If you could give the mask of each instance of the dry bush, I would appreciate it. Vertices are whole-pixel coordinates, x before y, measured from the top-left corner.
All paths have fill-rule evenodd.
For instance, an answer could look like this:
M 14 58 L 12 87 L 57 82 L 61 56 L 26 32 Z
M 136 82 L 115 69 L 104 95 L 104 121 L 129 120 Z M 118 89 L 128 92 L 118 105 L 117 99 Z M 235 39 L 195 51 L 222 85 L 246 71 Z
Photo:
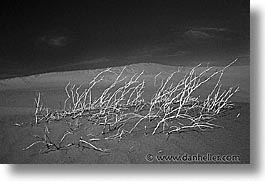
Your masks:
M 121 140 L 125 136 L 132 133 L 136 128 L 141 127 L 147 122 L 151 123 L 155 126 L 149 128 L 150 133 L 145 132 L 148 127 L 144 126 L 145 134 L 152 134 L 161 133 L 169 135 L 175 133 L 192 130 L 202 131 L 219 127 L 213 122 L 218 114 L 223 111 L 232 107 L 233 105 L 229 100 L 235 93 L 239 91 L 239 87 L 235 88 L 231 87 L 226 90 L 222 90 L 221 80 L 225 70 L 237 61 L 237 59 L 218 71 L 211 71 L 214 67 L 205 67 L 201 72 L 197 71 L 201 64 L 194 67 L 178 82 L 173 82 L 173 77 L 179 70 L 174 72 L 164 79 L 150 100 L 144 100 L 143 95 L 146 84 L 145 79 L 142 79 L 144 72 L 132 74 L 132 76 L 124 75 L 125 67 L 118 73 L 114 72 L 110 67 L 99 73 L 86 85 L 82 85 L 77 86 L 70 82 L 66 85 L 65 90 L 67 97 L 64 102 L 64 110 L 54 111 L 44 107 L 41 103 L 41 97 L 40 92 L 35 100 L 36 105 L 34 126 L 42 126 L 44 130 L 44 136 L 34 136 L 37 140 L 24 149 L 26 150 L 37 144 L 43 144 L 45 149 L 41 149 L 40 153 L 45 153 L 57 150 L 68 149 L 73 146 L 92 149 L 103 152 L 110 151 L 94 145 L 94 142 L 113 139 Z M 52 122 L 66 122 L 68 126 L 58 141 L 51 141 L 50 136 L 49 128 Z M 92 95 L 93 88 L 103 80 L 106 73 L 110 73 L 116 76 L 116 79 L 102 91 L 98 97 Z M 211 80 L 216 80 L 213 88 L 205 99 L 202 99 L 198 96 L 193 93 Z M 96 135 L 90 133 L 93 129 L 87 130 L 88 124 L 94 125 L 94 130 L 98 130 Z M 62 144 L 65 139 L 71 135 L 75 135 L 75 139 L 70 140 L 67 144 Z M 154 87 L 157 83 L 157 79 L 161 73 L 154 76 Z M 93 135 L 89 137 L 86 135 Z

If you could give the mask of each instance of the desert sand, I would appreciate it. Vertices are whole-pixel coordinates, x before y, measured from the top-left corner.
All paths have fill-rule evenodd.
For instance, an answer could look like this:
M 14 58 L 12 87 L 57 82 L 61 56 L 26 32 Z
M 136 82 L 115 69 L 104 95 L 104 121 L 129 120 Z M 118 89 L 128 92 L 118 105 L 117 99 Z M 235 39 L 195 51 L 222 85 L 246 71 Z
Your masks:
M 157 160 L 147 161 L 145 155 L 150 154 L 155 156 L 163 154 L 170 155 L 193 154 L 206 154 L 208 153 L 222 155 L 240 155 L 240 161 L 235 163 L 250 163 L 250 134 L 249 130 L 250 126 L 250 111 L 249 104 L 250 100 L 249 85 L 250 78 L 249 73 L 249 66 L 231 66 L 226 70 L 222 80 L 223 88 L 227 88 L 233 86 L 240 86 L 240 91 L 233 96 L 231 100 L 235 106 L 233 109 L 219 115 L 216 121 L 217 124 L 224 127 L 203 132 L 190 131 L 179 134 L 174 134 L 169 137 L 165 135 L 161 134 L 150 135 L 146 136 L 143 128 L 138 129 L 130 135 L 124 138 L 119 142 L 115 140 L 98 142 L 98 145 L 111 150 L 108 154 L 89 149 L 82 150 L 77 148 L 66 150 L 60 150 L 43 154 L 37 154 L 41 146 L 37 145 L 27 150 L 22 150 L 34 141 L 31 135 L 41 131 L 36 128 L 32 128 L 31 124 L 34 119 L 34 99 L 39 92 L 41 93 L 43 102 L 47 107 L 54 109 L 62 109 L 64 101 L 66 97 L 64 88 L 69 81 L 78 85 L 88 83 L 100 70 L 86 70 L 63 72 L 56 72 L 9 79 L 5 79 L 0 81 L 0 153 L 0 163 L 182 163 L 180 162 L 158 162 Z M 161 71 L 161 75 L 157 80 L 157 84 L 171 73 L 179 70 L 173 80 L 177 82 L 182 77 L 189 71 L 191 67 L 184 67 L 170 66 L 148 63 L 141 63 L 127 66 L 124 75 L 131 75 L 135 72 L 140 72 L 144 70 L 144 78 L 147 83 L 144 95 L 147 99 L 154 93 L 155 88 L 153 77 Z M 95 88 L 95 96 L 115 78 L 112 74 L 105 76 L 105 80 Z M 207 95 L 214 83 L 210 81 L 198 92 L 202 97 Z M 64 128 L 55 123 L 50 130 L 60 135 Z M 118 71 L 123 67 L 115 67 L 111 70 Z M 223 67 L 214 67 L 212 71 L 220 70 Z

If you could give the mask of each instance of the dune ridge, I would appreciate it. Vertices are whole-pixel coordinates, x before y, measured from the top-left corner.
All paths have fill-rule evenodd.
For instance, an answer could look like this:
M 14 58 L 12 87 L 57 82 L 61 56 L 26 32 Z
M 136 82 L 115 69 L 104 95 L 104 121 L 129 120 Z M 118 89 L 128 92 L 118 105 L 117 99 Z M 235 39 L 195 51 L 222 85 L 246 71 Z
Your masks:
M 78 83 L 82 83 L 90 80 L 99 72 L 104 69 L 95 69 L 93 70 L 82 70 L 61 72 L 57 72 L 38 74 L 29 76 L 12 78 L 8 79 L 0 80 L 0 91 L 4 90 L 21 89 L 33 88 L 42 87 L 58 87 L 65 86 L 66 82 L 72 81 Z M 135 72 L 140 72 L 144 70 L 144 76 L 150 76 L 155 75 L 160 72 L 163 74 L 167 75 L 175 71 L 179 71 L 179 73 L 184 74 L 188 72 L 192 67 L 174 66 L 163 65 L 154 63 L 141 63 L 137 64 L 132 64 L 127 66 L 124 73 L 127 74 L 131 74 Z M 243 80 L 249 79 L 249 66 L 232 66 L 227 69 L 225 73 L 225 77 L 229 77 L 235 81 L 241 81 L 238 79 L 245 79 Z M 119 71 L 125 66 L 121 66 L 117 67 L 113 67 L 112 70 L 115 71 Z M 221 66 L 214 66 L 212 70 L 213 72 L 222 68 Z M 201 66 L 198 70 L 205 69 L 205 66 Z

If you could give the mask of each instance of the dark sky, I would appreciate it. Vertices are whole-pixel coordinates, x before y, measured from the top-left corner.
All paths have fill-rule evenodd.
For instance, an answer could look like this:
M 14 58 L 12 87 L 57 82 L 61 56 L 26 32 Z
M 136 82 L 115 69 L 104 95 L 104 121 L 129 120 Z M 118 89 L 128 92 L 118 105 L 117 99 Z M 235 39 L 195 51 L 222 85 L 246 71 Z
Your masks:
M 180 64 L 211 61 L 214 65 L 225 63 L 235 57 L 242 57 L 241 64 L 249 64 L 249 1 L 245 0 L 176 0 L 172 1 L 164 0 L 159 1 L 153 0 L 125 0 L 121 1 L 115 0 L 104 1 L 98 0 L 76 1 L 13 1 L 9 0 L 5 3 L 1 2 L 0 21 L 0 69 L 2 77 L 19 74 L 48 71 L 72 67 L 74 69 L 116 65 L 146 61 L 167 64 Z M 83 67 L 83 61 L 89 67 Z M 94 60 L 99 59 L 98 63 Z

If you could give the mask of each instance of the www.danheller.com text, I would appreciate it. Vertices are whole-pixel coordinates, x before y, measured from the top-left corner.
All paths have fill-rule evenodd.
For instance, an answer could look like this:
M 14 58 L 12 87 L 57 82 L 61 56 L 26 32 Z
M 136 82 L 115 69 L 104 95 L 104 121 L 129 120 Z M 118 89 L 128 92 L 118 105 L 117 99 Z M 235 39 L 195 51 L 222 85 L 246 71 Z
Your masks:
M 161 154 L 155 155 L 151 154 L 147 154 L 145 158 L 148 162 L 154 162 L 152 161 L 163 162 L 217 162 L 221 163 L 230 162 L 240 162 L 240 156 L 238 155 L 220 155 L 208 153 L 206 154 L 198 154 L 200 153 L 195 154 L 191 154 L 183 153 L 185 154 L 173 155 L 169 155 Z

